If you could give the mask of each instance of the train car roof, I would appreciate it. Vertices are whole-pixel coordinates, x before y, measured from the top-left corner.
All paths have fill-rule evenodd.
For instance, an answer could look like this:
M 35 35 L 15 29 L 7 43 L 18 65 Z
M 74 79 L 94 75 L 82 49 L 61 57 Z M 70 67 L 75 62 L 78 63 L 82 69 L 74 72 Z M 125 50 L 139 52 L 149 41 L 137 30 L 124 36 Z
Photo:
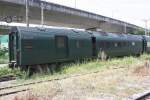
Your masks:
M 11 30 L 11 32 L 15 32 L 17 31 L 19 32 L 24 31 L 28 32 L 26 31 L 32 31 L 36 32 L 43 31 L 43 33 L 59 33 L 57 32 L 61 33 L 59 32 L 63 33 L 67 33 L 74 34 L 72 33 L 79 35 L 80 33 L 81 37 L 83 34 L 85 37 L 88 36 L 93 36 L 101 38 L 114 39 L 112 38 L 116 39 L 131 40 L 137 40 L 142 39 L 142 36 L 140 35 L 124 34 L 122 33 L 110 33 L 99 31 L 101 32 L 97 31 L 98 32 L 94 31 L 89 31 L 85 30 L 85 31 L 83 30 L 73 29 L 57 28 L 52 28 L 36 27 L 24 27 L 20 26 L 18 27 L 13 27 Z M 149 36 L 148 38 L 150 38 Z
M 124 40 L 141 40 L 142 38 L 142 36 L 140 35 L 127 34 L 121 33 L 113 33 L 99 32 L 93 32 L 93 34 L 97 37 L 102 38 L 111 39 Z
M 26 27 L 14 27 L 13 26 L 12 31 L 18 31 L 18 33 L 25 34 L 23 33 L 27 34 L 31 34 L 31 32 L 33 32 L 32 35 L 36 35 L 37 33 L 41 36 L 44 36 L 45 34 L 50 35 L 54 34 L 59 35 L 66 35 L 70 37 L 86 38 L 92 37 L 91 36 L 91 34 L 86 32 L 87 31 L 80 30 L 70 29 L 66 29 L 52 28 L 48 28 L 34 27 L 28 27 L 30 28 Z

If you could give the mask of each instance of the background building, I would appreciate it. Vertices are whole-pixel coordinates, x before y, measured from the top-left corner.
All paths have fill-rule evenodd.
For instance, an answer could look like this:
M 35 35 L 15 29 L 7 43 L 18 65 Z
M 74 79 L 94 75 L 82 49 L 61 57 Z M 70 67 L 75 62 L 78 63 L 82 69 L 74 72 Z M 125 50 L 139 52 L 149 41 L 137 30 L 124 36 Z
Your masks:
M 0 49 L 8 49 L 8 35 L 0 35 Z

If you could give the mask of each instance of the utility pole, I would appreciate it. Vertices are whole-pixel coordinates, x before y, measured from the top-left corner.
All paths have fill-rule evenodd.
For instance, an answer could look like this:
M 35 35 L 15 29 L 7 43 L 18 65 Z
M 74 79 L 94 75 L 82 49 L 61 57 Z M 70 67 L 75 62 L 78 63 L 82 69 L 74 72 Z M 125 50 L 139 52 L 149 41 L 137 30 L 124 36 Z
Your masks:
M 150 20 L 146 19 L 143 20 L 145 24 L 145 35 L 147 35 L 148 31 L 148 23 Z
M 114 18 L 116 12 L 114 11 L 116 10 L 112 10 L 112 13 L 111 17 Z
M 75 9 L 76 7 L 76 0 L 75 0 L 74 4 L 75 2 Z
M 127 33 L 127 29 L 126 26 L 127 26 L 125 22 L 124 23 L 124 33 Z
M 147 35 L 147 26 L 148 20 L 144 20 L 145 24 L 145 35 Z
M 29 2 L 30 1 L 26 0 L 26 24 L 28 28 L 29 26 Z
M 44 5 L 42 1 L 41 3 L 41 24 L 43 27 L 44 23 Z

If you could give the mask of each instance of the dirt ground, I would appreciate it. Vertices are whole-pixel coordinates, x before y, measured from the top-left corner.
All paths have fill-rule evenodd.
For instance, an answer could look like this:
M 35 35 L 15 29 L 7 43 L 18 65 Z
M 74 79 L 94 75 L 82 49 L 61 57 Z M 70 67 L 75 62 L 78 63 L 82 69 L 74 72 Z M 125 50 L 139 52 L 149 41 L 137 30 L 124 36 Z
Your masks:
M 139 62 L 138 61 L 136 65 L 126 66 L 110 66 L 109 68 L 105 69 L 102 70 L 97 73 L 90 74 L 77 77 L 74 77 L 57 81 L 52 82 L 48 82 L 32 86 L 32 90 L 14 95 L 9 96 L 1 98 L 1 100 L 51 100 L 127 100 L 132 98 L 131 96 L 134 94 L 138 93 L 143 92 L 146 90 L 150 90 L 150 61 L 146 61 L 144 62 Z

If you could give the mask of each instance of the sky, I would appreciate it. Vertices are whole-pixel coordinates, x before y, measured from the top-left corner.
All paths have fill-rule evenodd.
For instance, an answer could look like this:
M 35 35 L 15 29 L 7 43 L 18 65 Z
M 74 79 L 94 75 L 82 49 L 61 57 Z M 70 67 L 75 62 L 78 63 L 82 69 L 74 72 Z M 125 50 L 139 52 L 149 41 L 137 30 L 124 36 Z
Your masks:
M 105 16 L 110 17 L 124 21 L 140 26 L 145 27 L 145 23 L 144 20 L 149 20 L 148 24 L 147 22 L 148 28 L 150 28 L 150 0 L 45 0 L 45 1 L 59 4 L 67 6 L 91 12 Z

